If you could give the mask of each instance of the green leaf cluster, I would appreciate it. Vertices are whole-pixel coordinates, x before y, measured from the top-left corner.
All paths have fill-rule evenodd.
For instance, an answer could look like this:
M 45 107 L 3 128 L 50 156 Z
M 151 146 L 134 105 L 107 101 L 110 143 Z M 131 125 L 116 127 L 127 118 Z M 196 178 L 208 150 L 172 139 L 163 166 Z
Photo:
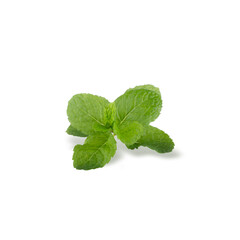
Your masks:
M 172 152 L 174 145 L 172 140 L 166 133 L 159 129 L 150 125 L 159 115 L 162 107 L 162 101 L 160 92 L 158 88 L 151 85 L 144 85 L 131 88 L 111 103 L 106 99 L 102 97 L 90 94 L 78 94 L 73 96 L 68 103 L 67 113 L 70 124 L 66 132 L 72 136 L 87 137 L 83 145 L 77 145 L 74 147 L 73 164 L 76 169 L 82 169 L 87 170 L 102 167 L 109 162 L 116 152 L 116 142 L 113 135 L 115 135 L 130 149 L 134 149 L 142 146 L 147 147 L 160 153 Z

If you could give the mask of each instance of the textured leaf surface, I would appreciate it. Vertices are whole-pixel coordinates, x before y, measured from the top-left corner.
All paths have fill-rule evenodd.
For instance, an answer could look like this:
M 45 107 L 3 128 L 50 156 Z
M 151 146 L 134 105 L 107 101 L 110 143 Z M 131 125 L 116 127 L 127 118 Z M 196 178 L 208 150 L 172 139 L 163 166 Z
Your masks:
M 114 132 L 121 141 L 126 144 L 132 144 L 136 142 L 141 136 L 143 133 L 143 127 L 140 123 L 136 122 L 137 121 L 131 122 L 127 121 L 118 127 L 115 123 L 114 126 Z
M 76 129 L 70 125 L 66 131 L 69 135 L 77 136 L 82 137 L 86 137 L 87 135 Z
M 158 94 L 160 95 L 160 91 L 159 88 L 156 87 L 152 85 L 148 84 L 147 85 L 143 85 L 137 86 L 133 88 L 128 89 L 126 92 L 128 92 L 132 90 L 144 89 L 153 91 Z
M 88 94 L 77 94 L 72 97 L 68 103 L 67 113 L 69 121 L 73 127 L 85 134 L 88 135 L 93 134 L 101 129 L 104 129 L 104 125 L 105 127 L 107 123 L 106 109 L 109 104 L 108 100 L 105 99 L 105 98 L 94 95 Z
M 74 148 L 73 160 L 74 160 L 73 164 L 76 169 L 82 169 L 86 170 L 98 168 L 102 167 L 110 161 L 110 160 L 114 155 L 116 151 L 116 142 L 112 134 L 108 133 L 98 133 L 88 137 L 85 142 L 84 145 L 76 145 Z
M 116 110 L 115 120 L 117 125 L 119 126 L 123 124 L 128 121 L 137 121 L 143 125 L 148 124 L 153 121 L 159 116 L 161 108 L 162 103 L 160 94 L 156 93 L 155 91 L 144 89 L 134 89 L 126 92 L 115 100 Z
M 144 146 L 161 153 L 171 152 L 173 150 L 174 146 L 174 144 L 172 140 L 166 133 L 159 129 L 151 126 L 147 126 L 144 130 L 144 134 L 142 136 L 135 144 L 126 146 L 130 149 L 134 149 L 139 147 L 140 146 Z
M 114 117 L 116 113 L 116 107 L 114 102 L 112 103 L 111 103 L 107 106 L 106 111 L 107 123 L 107 127 L 113 127 L 114 119 Z

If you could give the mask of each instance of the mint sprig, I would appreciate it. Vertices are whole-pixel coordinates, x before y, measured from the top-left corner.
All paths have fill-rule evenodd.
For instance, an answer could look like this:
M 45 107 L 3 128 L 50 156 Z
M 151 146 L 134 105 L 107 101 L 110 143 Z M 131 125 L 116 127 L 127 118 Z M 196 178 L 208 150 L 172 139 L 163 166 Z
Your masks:
M 87 137 L 83 145 L 77 145 L 74 147 L 73 164 L 76 169 L 82 169 L 87 170 L 102 167 L 109 162 L 116 152 L 116 142 L 113 135 L 115 135 L 130 149 L 134 149 L 142 146 L 147 147 L 160 153 L 172 152 L 174 144 L 171 138 L 163 131 L 149 125 L 152 122 L 159 116 L 162 105 L 161 95 L 159 89 L 151 85 L 143 85 L 129 89 L 112 103 L 105 98 L 90 94 L 78 94 L 73 96 L 68 103 L 67 113 L 70 125 L 66 132 L 70 135 L 82 137 Z

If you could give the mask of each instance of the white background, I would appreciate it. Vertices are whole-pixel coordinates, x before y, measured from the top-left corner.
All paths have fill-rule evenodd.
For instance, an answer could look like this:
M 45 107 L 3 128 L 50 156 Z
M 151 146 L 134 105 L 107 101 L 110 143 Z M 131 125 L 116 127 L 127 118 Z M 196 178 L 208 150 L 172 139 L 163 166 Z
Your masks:
M 173 1 L 109 0 L 63 1 L 59 0 L 23 1 L 1 0 L 0 5 L 0 136 L 1 140 L 0 161 L 0 240 L 17 239 L 46 239 L 119 240 L 146 239 L 157 240 L 240 239 L 240 155 L 239 151 L 240 121 L 239 113 L 240 49 L 240 2 L 229 0 Z M 168 133 L 174 140 L 176 147 L 172 153 L 161 155 L 145 148 L 131 151 L 119 142 L 116 155 L 108 165 L 101 169 L 87 171 L 75 170 L 72 165 L 72 149 L 75 144 L 82 143 L 84 139 L 69 136 L 64 132 L 69 125 L 66 114 L 67 102 L 75 93 L 90 93 L 103 96 L 112 101 L 127 89 L 142 84 L 152 84 L 160 88 L 163 100 L 163 108 L 160 116 L 153 124 Z

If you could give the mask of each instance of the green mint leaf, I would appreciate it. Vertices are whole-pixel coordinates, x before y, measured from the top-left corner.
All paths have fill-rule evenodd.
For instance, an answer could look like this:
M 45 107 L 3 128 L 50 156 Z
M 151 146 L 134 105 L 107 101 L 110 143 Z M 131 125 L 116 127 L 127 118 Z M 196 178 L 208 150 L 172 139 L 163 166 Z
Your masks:
M 72 97 L 68 103 L 67 113 L 69 121 L 73 127 L 85 134 L 88 135 L 96 133 L 100 129 L 104 129 L 106 125 L 108 120 L 105 113 L 106 109 L 109 104 L 108 100 L 105 99 L 105 98 L 94 95 L 88 94 L 77 94 Z
M 88 136 L 75 128 L 71 126 L 73 125 L 70 125 L 66 131 L 69 135 L 77 136 L 81 137 L 85 137 Z
M 128 89 L 126 92 L 128 92 L 132 90 L 144 89 L 153 91 L 158 94 L 160 95 L 160 91 L 159 88 L 156 87 L 152 85 L 148 84 L 147 85 L 143 85 L 137 86 L 133 88 Z
M 74 147 L 73 164 L 76 169 L 81 169 L 88 170 L 102 167 L 109 162 L 116 152 L 116 142 L 112 134 L 112 131 L 130 149 L 134 149 L 143 146 L 147 147 L 160 153 L 170 152 L 174 149 L 174 144 L 171 138 L 164 132 L 154 127 L 148 125 L 159 116 L 162 105 L 161 95 L 159 89 L 153 85 L 147 84 L 128 89 L 125 93 L 116 99 L 113 103 L 109 103 L 105 98 L 89 94 L 78 94 L 72 97 L 68 103 L 67 113 L 70 125 L 66 132 L 71 135 L 84 137 L 88 136 L 83 145 L 77 145 Z
M 115 120 L 117 125 L 120 125 L 128 121 L 137 121 L 143 125 L 146 125 L 155 120 L 159 116 L 162 104 L 161 98 L 160 94 L 156 93 L 155 91 L 144 89 L 132 89 L 134 90 L 129 90 L 115 100 L 116 109 Z
M 174 144 L 172 140 L 166 133 L 159 129 L 152 126 L 147 126 L 144 128 L 144 132 L 142 136 L 137 141 L 137 142 L 132 145 L 128 145 L 126 146 L 130 149 L 134 149 L 139 147 L 140 146 L 144 146 L 156 151 L 159 153 L 163 153 L 170 152 L 173 150 L 174 146 Z
M 114 121 L 114 117 L 116 113 L 116 107 L 114 102 L 112 103 L 110 103 L 107 107 L 105 112 L 107 120 L 107 122 L 106 126 L 110 128 L 114 127 L 113 126 Z
M 73 160 L 73 164 L 76 169 L 82 169 L 86 170 L 98 168 L 102 167 L 110 161 L 110 160 L 114 155 L 116 151 L 116 142 L 112 134 L 108 133 L 97 133 L 93 135 L 88 137 L 85 142 L 84 145 L 76 145 L 74 148 Z
M 114 132 L 117 136 L 123 143 L 128 144 L 130 145 L 134 143 L 140 138 L 143 133 L 143 126 L 139 123 L 136 121 L 131 122 L 127 121 L 119 126 L 116 124 L 115 123 L 113 128 Z

